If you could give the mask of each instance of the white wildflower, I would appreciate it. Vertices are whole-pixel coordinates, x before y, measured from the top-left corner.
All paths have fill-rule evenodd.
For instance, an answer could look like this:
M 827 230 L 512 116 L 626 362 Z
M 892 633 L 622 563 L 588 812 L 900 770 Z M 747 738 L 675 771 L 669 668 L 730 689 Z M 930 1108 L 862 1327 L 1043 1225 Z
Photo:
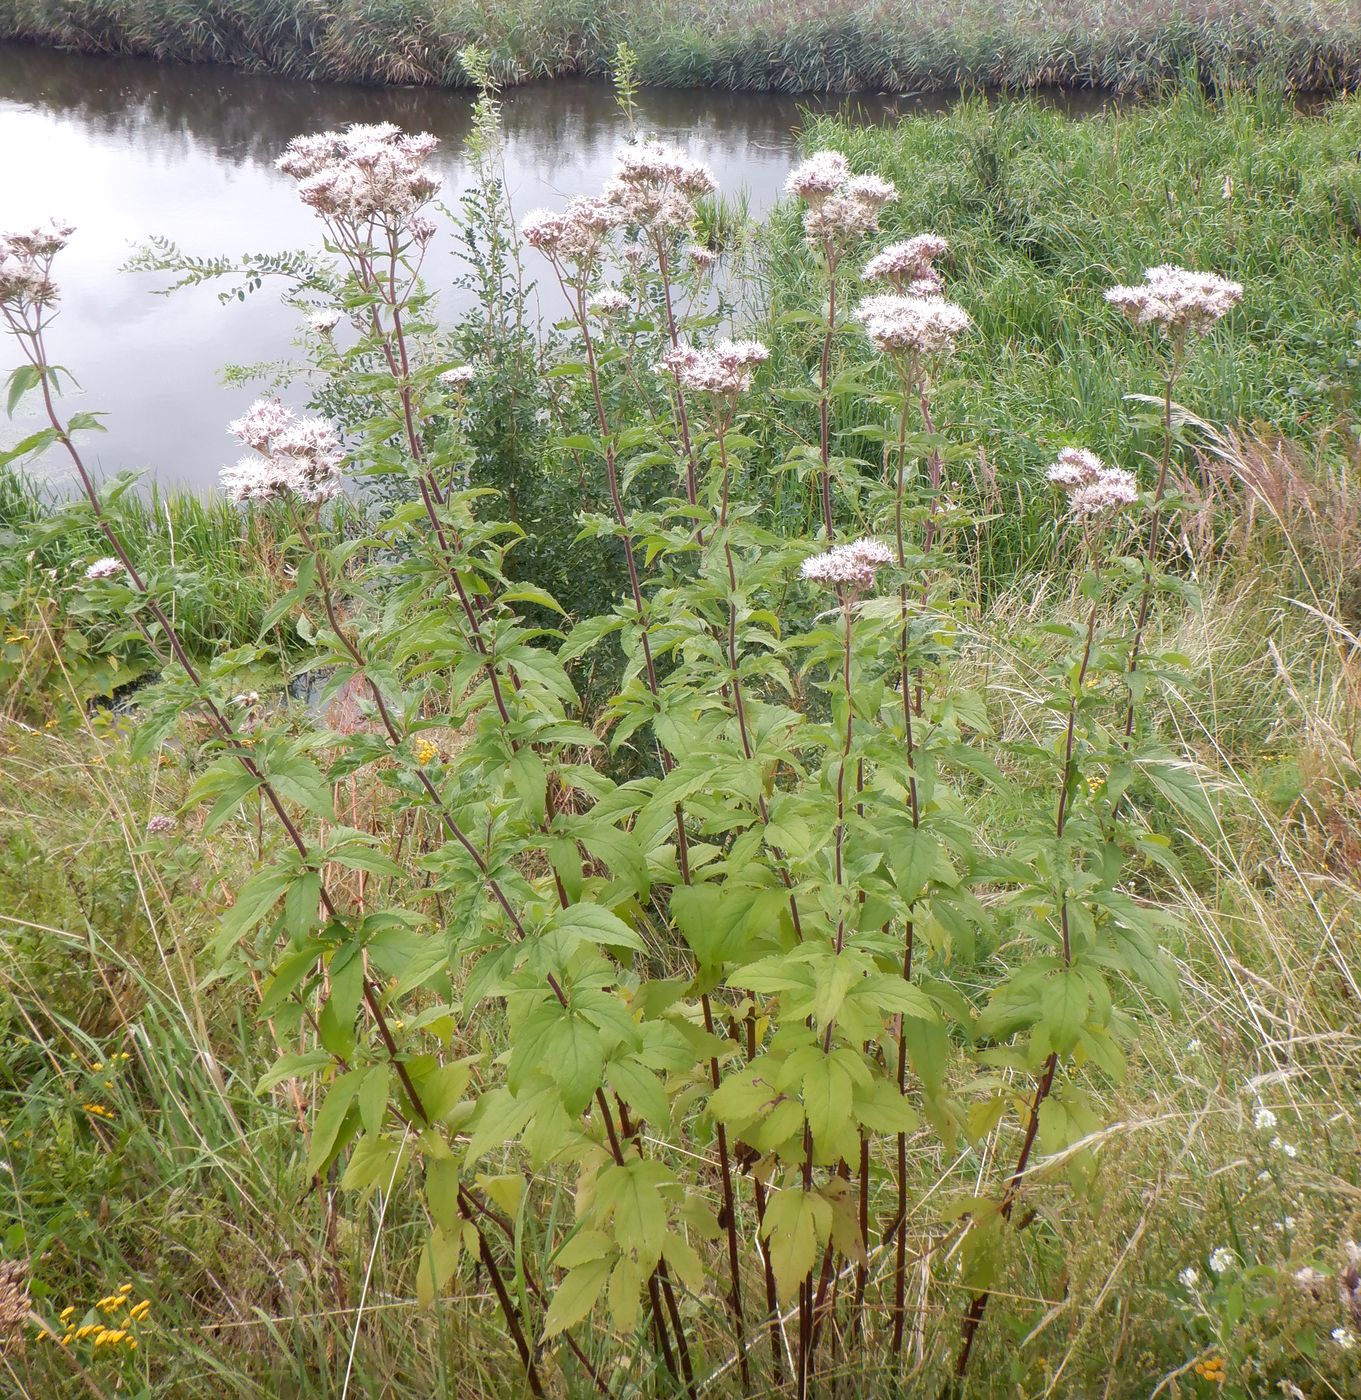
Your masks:
M 1254 1127 L 1260 1131 L 1274 1128 L 1277 1124 L 1277 1118 L 1273 1111 L 1265 1107 L 1259 1107 L 1254 1114 Z
M 1096 479 L 1073 490 L 1068 497 L 1068 504 L 1071 514 L 1080 519 L 1090 519 L 1111 514 L 1123 507 L 1138 502 L 1137 481 L 1131 473 L 1121 468 L 1105 468 Z
M 263 399 L 252 405 L 248 412 L 229 426 L 231 432 L 260 455 L 244 458 L 222 471 L 221 482 L 230 499 L 237 502 L 278 500 L 290 495 L 313 505 L 335 497 L 341 487 L 340 464 L 344 454 L 332 427 L 320 418 L 299 419 L 276 399 Z
M 476 370 L 472 364 L 462 364 L 441 372 L 438 376 L 438 381 L 446 387 L 455 388 L 464 387 L 473 382 L 476 377 Z
M 90 580 L 104 580 L 113 578 L 125 572 L 125 566 L 117 557 L 107 556 L 98 559 L 89 565 L 85 572 L 85 577 Z
M 355 224 L 411 220 L 434 195 L 439 184 L 423 167 L 439 142 L 429 133 L 406 134 L 389 122 L 375 125 L 353 124 L 341 131 L 330 131 L 294 138 L 276 162 L 277 169 L 296 180 L 302 201 L 324 216 Z M 429 221 L 411 227 L 418 235 Z
M 1211 1254 L 1208 1261 L 1209 1267 L 1214 1273 L 1222 1275 L 1234 1266 L 1236 1257 L 1232 1250 L 1225 1247 L 1218 1247 Z
M 1212 273 L 1201 273 L 1170 265 L 1161 265 L 1146 270 L 1143 283 L 1132 286 L 1116 286 L 1105 291 L 1105 300 L 1122 311 L 1135 325 L 1158 326 L 1170 331 L 1204 334 L 1243 298 L 1243 286 Z
M 1186 1289 L 1190 1290 L 1195 1288 L 1199 1285 L 1200 1277 L 1198 1271 L 1193 1267 L 1187 1267 L 1180 1272 L 1178 1276 L 1179 1281 Z
M 335 329 L 341 319 L 339 313 L 331 311 L 319 311 L 308 316 L 308 325 L 317 334 L 323 337 L 329 337 Z
M 632 304 L 630 298 L 617 287 L 607 286 L 592 294 L 586 303 L 588 311 L 600 318 L 608 318 L 627 310 Z
M 1275 1150 L 1279 1151 L 1288 1158 L 1293 1159 L 1297 1157 L 1297 1150 L 1293 1145 L 1285 1141 L 1280 1136 L 1276 1136 L 1272 1138 L 1270 1146 Z
M 900 291 L 916 281 L 929 281 L 940 287 L 939 275 L 934 268 L 934 262 L 948 251 L 948 243 L 943 237 L 928 233 L 887 245 L 866 264 L 862 274 L 865 281 L 888 281 Z
M 864 538 L 810 557 L 803 561 L 800 571 L 803 578 L 832 588 L 844 597 L 863 592 L 872 587 L 878 570 L 893 561 L 893 553 L 879 542 Z
M 790 174 L 785 185 L 785 191 L 809 202 L 827 196 L 842 188 L 850 178 L 850 168 L 845 156 L 838 152 L 823 150 L 813 154 Z
M 881 352 L 892 354 L 928 355 L 953 351 L 960 335 L 971 326 L 970 318 L 961 307 L 940 297 L 887 294 L 867 298 L 859 304 L 855 313 L 869 338 Z
M 1344 1351 L 1350 1351 L 1357 1345 L 1357 1335 L 1344 1327 L 1336 1327 L 1330 1334 L 1332 1340 Z
M 1056 460 L 1048 469 L 1046 475 L 1049 482 L 1068 492 L 1097 481 L 1107 469 L 1101 458 L 1085 448 L 1068 447 L 1061 450 Z
M 655 367 L 658 374 L 673 375 L 681 388 L 691 392 L 705 393 L 731 398 L 750 390 L 756 368 L 770 356 L 767 347 L 755 340 L 723 340 L 711 348 L 701 350 L 683 343 L 664 353 Z

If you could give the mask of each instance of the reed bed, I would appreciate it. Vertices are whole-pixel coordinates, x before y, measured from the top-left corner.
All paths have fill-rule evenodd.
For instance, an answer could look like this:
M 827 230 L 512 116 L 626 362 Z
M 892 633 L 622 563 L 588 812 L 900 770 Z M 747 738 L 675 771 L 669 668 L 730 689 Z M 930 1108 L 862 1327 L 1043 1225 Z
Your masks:
M 181 62 L 226 64 L 301 79 L 458 87 L 468 82 L 457 55 L 470 42 L 488 49 L 497 78 L 506 85 L 562 77 L 603 77 L 621 40 L 635 50 L 643 83 L 791 92 L 938 92 L 974 85 L 1013 90 L 1058 86 L 1143 94 L 1188 74 L 1216 87 L 1249 84 L 1266 75 L 1296 92 L 1336 91 L 1355 86 L 1361 74 L 1361 13 L 1353 0 L 1246 0 L 1240 4 L 1162 0 L 1091 5 L 1080 0 L 1035 0 L 1019 8 L 989 0 L 920 4 L 899 0 L 734 0 L 669 0 L 654 6 L 637 0 L 474 3 L 469 0 L 338 0 L 242 0 L 0 0 L 0 37 L 96 53 L 131 54 Z

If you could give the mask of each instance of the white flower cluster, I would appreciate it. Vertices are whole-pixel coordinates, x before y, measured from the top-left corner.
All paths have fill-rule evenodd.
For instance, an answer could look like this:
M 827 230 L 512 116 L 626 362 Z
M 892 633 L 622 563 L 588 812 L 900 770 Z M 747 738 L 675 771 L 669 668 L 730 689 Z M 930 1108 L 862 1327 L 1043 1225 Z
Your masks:
M 1146 270 L 1142 285 L 1116 286 L 1106 290 L 1105 300 L 1122 311 L 1134 324 L 1146 327 L 1157 326 L 1173 332 L 1205 333 L 1243 298 L 1243 286 L 1212 273 L 1200 273 L 1172 265 L 1160 265 Z
M 275 164 L 279 171 L 296 179 L 301 200 L 322 214 L 352 223 L 408 220 L 435 195 L 439 183 L 423 167 L 438 144 L 437 138 L 427 133 L 406 134 L 392 123 L 353 124 L 341 131 L 327 131 L 293 138 Z M 412 230 L 419 235 L 434 232 L 428 220 Z
M 786 192 L 798 196 L 807 206 L 803 223 L 809 242 L 816 246 L 862 236 L 877 229 L 879 214 L 883 207 L 897 198 L 896 187 L 889 181 L 873 174 L 854 176 L 845 157 L 837 152 L 824 149 L 813 154 L 790 174 L 785 185 Z
M 1273 1111 L 1265 1107 L 1259 1107 L 1254 1113 L 1254 1127 L 1260 1131 L 1268 1130 L 1277 1126 L 1277 1118 Z
M 632 304 L 630 298 L 617 287 L 607 286 L 597 291 L 588 298 L 587 307 L 589 312 L 603 319 L 617 315 L 628 309 Z
M 705 245 L 697 243 L 688 243 L 682 250 L 692 266 L 702 273 L 711 270 L 719 261 L 718 254 Z
M 614 178 L 604 186 L 604 197 L 618 209 L 624 222 L 645 229 L 676 229 L 689 227 L 694 217 L 694 200 L 717 190 L 717 183 L 711 169 L 677 149 L 653 138 L 622 147 L 616 154 Z
M 839 546 L 804 560 L 799 571 L 804 578 L 834 589 L 843 596 L 861 593 L 872 587 L 879 569 L 893 562 L 893 554 L 886 546 L 872 539 L 862 538 L 851 543 Z
M 939 235 L 928 233 L 917 235 L 910 239 L 889 244 L 868 261 L 863 271 L 863 279 L 868 282 L 887 281 L 899 292 L 908 292 L 920 296 L 940 292 L 942 285 L 941 277 L 934 264 L 949 248 L 948 242 Z
M 658 374 L 673 375 L 681 388 L 687 391 L 734 398 L 750 389 L 756 368 L 769 357 L 769 351 L 763 343 L 753 340 L 725 340 L 708 349 L 699 349 L 683 343 L 665 352 L 654 368 Z
M 318 504 L 334 497 L 341 490 L 340 464 L 344 455 L 333 428 L 321 418 L 299 419 L 277 399 L 260 399 L 241 418 L 229 424 L 229 431 L 259 455 L 242 459 L 221 473 L 221 482 L 230 499 L 237 502 L 278 500 L 290 495 L 306 503 Z
M 450 388 L 462 388 L 473 382 L 476 377 L 476 370 L 472 364 L 462 364 L 441 372 L 438 376 L 439 383 Z
M 1048 470 L 1046 479 L 1066 492 L 1070 514 L 1080 519 L 1088 519 L 1105 515 L 1138 501 L 1137 481 L 1131 473 L 1121 468 L 1107 467 L 1096 454 L 1081 448 L 1064 448 Z
M 955 349 L 958 337 L 971 326 L 970 318 L 961 307 L 936 295 L 887 294 L 869 297 L 860 303 L 855 313 L 875 347 L 886 354 L 911 354 L 919 356 L 951 352 Z
M 573 262 L 581 269 L 589 268 L 600 256 L 606 240 L 617 229 L 634 227 L 646 234 L 665 236 L 690 228 L 695 218 L 694 200 L 718 188 L 709 168 L 677 149 L 653 139 L 623 146 L 616 156 L 614 177 L 606 183 L 600 195 L 573 197 L 561 212 L 535 210 L 525 217 L 520 228 L 527 244 L 553 259 Z M 703 270 L 708 250 L 686 249 L 693 263 Z
M 338 325 L 341 318 L 339 313 L 331 311 L 319 311 L 308 316 L 307 321 L 311 330 L 322 337 L 329 337 Z
M 73 230 L 73 226 L 52 221 L 29 230 L 0 234 L 0 304 L 39 306 L 51 305 L 58 299 L 58 289 L 50 274 L 51 260 L 65 245 Z
M 125 572 L 125 566 L 117 557 L 107 556 L 96 560 L 88 566 L 85 572 L 86 580 L 105 580 L 114 578 Z
M 596 261 L 609 234 L 624 223 L 619 209 L 600 196 L 577 196 L 570 201 L 561 213 L 537 209 L 525 217 L 520 228 L 527 244 L 551 258 L 571 261 L 584 266 Z
M 1209 1257 L 1208 1263 L 1212 1272 L 1221 1275 L 1233 1268 L 1237 1261 L 1234 1252 L 1226 1247 L 1217 1247 Z

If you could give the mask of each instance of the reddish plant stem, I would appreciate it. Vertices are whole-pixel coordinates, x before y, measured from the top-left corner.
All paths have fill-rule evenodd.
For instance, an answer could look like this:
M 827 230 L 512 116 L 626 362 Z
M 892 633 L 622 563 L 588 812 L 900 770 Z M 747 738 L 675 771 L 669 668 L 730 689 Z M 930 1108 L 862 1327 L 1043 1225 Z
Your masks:
M 831 493 L 829 391 L 832 344 L 834 335 L 837 302 L 836 287 L 837 258 L 831 240 L 825 240 L 823 249 L 828 273 L 828 304 L 827 321 L 822 343 L 820 361 L 819 436 L 821 462 L 820 491 L 824 527 L 827 543 L 832 544 L 835 535 Z
M 1062 841 L 1070 809 L 1071 794 L 1075 776 L 1075 741 L 1076 715 L 1092 652 L 1097 606 L 1094 602 L 1088 618 L 1083 656 L 1070 701 L 1067 719 L 1064 762 L 1056 818 L 1056 839 Z M 1036 1087 L 1018 1159 L 1004 1191 L 1000 1211 L 1003 1220 L 1009 1220 L 1030 1160 L 1038 1129 L 1041 1110 L 1052 1089 L 1058 1062 L 1057 1052 L 1050 1052 Z M 961 1380 L 966 1375 L 975 1338 L 986 1311 L 992 1290 L 984 1289 L 973 1298 L 964 1322 L 961 1347 L 956 1363 L 956 1376 Z M 1071 966 L 1071 946 L 1066 888 L 1059 897 L 1062 950 L 1065 966 Z
M 233 726 L 208 694 L 201 675 L 189 657 L 176 628 L 149 590 L 104 510 L 89 471 L 55 410 L 41 329 L 24 327 L 30 344 L 24 349 L 38 373 L 45 413 L 53 430 L 72 462 L 101 531 L 125 569 L 135 591 L 145 599 L 180 666 L 201 697 L 201 702 L 239 763 L 259 783 L 289 839 L 301 856 L 311 858 L 310 850 L 270 781 L 241 747 Z M 508 1327 L 525 1369 L 527 1382 L 535 1396 L 544 1394 L 531 1350 L 486 1241 L 473 1222 Z M 404 1062 L 400 1059 L 372 980 L 365 974 L 362 985 L 364 1000 L 409 1101 L 423 1121 L 429 1122 L 421 1099 Z M 336 905 L 323 884 L 320 889 L 321 903 L 330 918 L 341 919 Z M 6 319 L 14 329 L 14 319 L 6 312 Z

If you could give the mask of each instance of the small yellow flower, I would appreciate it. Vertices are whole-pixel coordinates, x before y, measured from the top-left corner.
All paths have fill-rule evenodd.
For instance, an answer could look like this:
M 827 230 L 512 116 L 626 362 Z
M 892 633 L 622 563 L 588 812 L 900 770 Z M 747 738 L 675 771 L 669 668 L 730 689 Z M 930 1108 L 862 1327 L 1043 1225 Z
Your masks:
M 63 1309 L 59 1315 L 60 1320 L 65 1322 L 74 1314 L 75 1310 L 74 1305 L 69 1305 Z
M 115 1116 L 114 1112 L 110 1109 L 102 1104 L 91 1102 L 86 1102 L 81 1105 L 84 1110 L 93 1116 L 109 1120 L 112 1120 Z
M 144 1321 L 148 1317 L 151 1305 L 150 1300 L 144 1299 L 130 1307 L 129 1316 L 133 1319 L 139 1322 Z
M 414 749 L 416 760 L 422 766 L 429 764 L 439 757 L 439 748 L 426 738 L 420 738 L 415 741 Z
M 129 1294 L 133 1291 L 133 1284 L 130 1282 L 124 1282 L 119 1289 L 119 1293 L 124 1295 Z

